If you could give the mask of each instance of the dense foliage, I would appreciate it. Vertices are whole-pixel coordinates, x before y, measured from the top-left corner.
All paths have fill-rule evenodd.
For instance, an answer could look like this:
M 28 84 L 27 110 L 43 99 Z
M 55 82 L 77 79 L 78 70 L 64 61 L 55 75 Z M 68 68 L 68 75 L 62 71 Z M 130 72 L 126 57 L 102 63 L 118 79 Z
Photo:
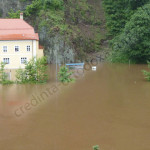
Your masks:
M 150 81 L 150 71 L 142 70 L 142 71 L 144 75 L 146 80 Z M 148 67 L 150 70 L 150 62 L 148 60 Z
M 34 58 L 25 64 L 25 69 L 18 69 L 16 75 L 17 83 L 44 83 L 46 82 L 48 78 L 47 71 L 47 64 L 46 66 L 47 62 L 46 57 L 44 57 L 36 59 Z
M 96 1 L 88 0 L 32 0 L 30 5 L 28 5 L 24 11 L 25 19 L 33 25 L 38 32 L 46 33 L 45 40 L 43 43 L 45 47 L 48 45 L 48 38 L 61 34 L 66 43 L 71 45 L 75 50 L 78 57 L 77 59 L 85 58 L 85 54 L 100 51 L 102 47 L 101 46 L 102 41 L 106 40 L 106 37 L 103 36 L 100 31 L 101 25 L 101 21 L 98 14 L 98 10 L 96 9 L 96 5 L 94 6 L 90 4 L 98 1 L 97 5 L 101 1 L 95 0 Z M 113 62 L 120 62 L 125 63 L 129 61 L 136 63 L 145 63 L 149 58 L 149 27 L 148 29 L 150 16 L 149 13 L 149 4 L 150 0 L 103 0 L 103 4 L 106 16 L 106 24 L 108 31 L 108 38 L 113 39 L 110 43 L 110 47 L 112 50 L 111 54 L 108 59 Z M 14 12 L 12 10 L 9 14 L 10 17 L 17 17 L 20 11 Z M 31 1 L 29 0 L 22 0 L 25 1 Z
M 125 26 L 125 25 L 130 19 L 130 18 L 134 13 L 137 9 L 138 8 L 142 6 L 148 2 L 150 1 L 148 0 L 104 0 L 103 3 L 106 14 L 107 25 L 109 32 L 112 36 L 114 36 L 121 32 Z
M 134 63 L 146 63 L 150 58 L 150 28 L 149 30 L 150 22 L 150 4 L 148 4 L 143 7 L 138 9 L 138 11 L 133 14 L 129 22 L 126 25 L 122 33 L 114 39 L 113 43 L 113 47 L 112 60 L 115 61 L 122 61 L 127 62 L 125 61 L 130 60 Z
M 104 0 L 103 4 L 105 9 L 107 21 L 107 27 L 109 31 L 109 33 L 113 39 L 110 45 L 112 49 L 112 51 L 109 57 L 109 59 L 113 62 L 117 62 L 126 63 L 130 61 L 132 63 L 146 63 L 150 58 L 150 43 L 149 45 L 150 37 L 150 32 L 149 28 L 150 22 L 150 4 L 148 4 L 149 0 L 123 0 L 125 1 L 119 0 L 115 1 L 111 0 Z
M 0 83 L 3 84 L 12 84 L 13 82 L 9 80 L 8 81 L 8 76 L 6 72 L 5 71 L 5 66 L 6 64 L 2 62 L 0 64 Z
M 44 40 L 40 40 L 44 46 L 45 47 L 47 48 L 48 42 L 48 38 L 54 37 L 56 34 L 60 34 L 65 40 L 65 42 L 75 49 L 76 53 L 80 60 L 83 57 L 85 57 L 86 53 L 96 52 L 101 50 L 101 45 L 100 45 L 102 37 L 100 32 L 100 28 L 101 22 L 98 15 L 97 14 L 94 7 L 92 7 L 92 5 L 88 3 L 88 0 L 36 0 L 32 0 L 30 5 L 27 5 L 26 9 L 24 11 L 24 16 L 27 21 L 34 26 L 38 33 L 46 34 L 46 38 Z M 8 13 L 9 17 L 14 18 L 19 17 L 19 15 L 20 11 L 15 11 L 17 10 L 12 11 L 12 10 Z M 30 1 L 28 0 L 22 0 L 25 1 Z
M 93 145 L 93 150 L 100 150 L 99 145 L 95 145 L 94 147 Z
M 74 73 L 70 72 L 69 72 L 68 68 L 66 66 L 62 66 L 60 69 L 60 71 L 58 73 L 58 78 L 60 82 L 65 83 L 73 82 L 75 80 L 70 76 Z

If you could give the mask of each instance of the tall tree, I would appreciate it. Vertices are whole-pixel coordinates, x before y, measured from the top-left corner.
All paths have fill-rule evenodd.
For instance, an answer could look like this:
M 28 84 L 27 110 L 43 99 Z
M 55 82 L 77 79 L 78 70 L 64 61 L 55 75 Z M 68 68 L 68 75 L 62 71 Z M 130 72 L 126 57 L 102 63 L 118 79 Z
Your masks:
M 120 53 L 120 59 L 125 56 L 129 59 L 136 63 L 146 63 L 150 58 L 150 27 L 149 29 L 150 23 L 150 4 L 147 4 L 143 7 L 138 9 L 138 11 L 132 16 L 130 21 L 126 24 L 125 28 L 121 34 L 117 37 L 115 39 L 113 43 L 113 57 L 115 61 L 117 57 L 115 56 L 119 56 L 116 54 Z

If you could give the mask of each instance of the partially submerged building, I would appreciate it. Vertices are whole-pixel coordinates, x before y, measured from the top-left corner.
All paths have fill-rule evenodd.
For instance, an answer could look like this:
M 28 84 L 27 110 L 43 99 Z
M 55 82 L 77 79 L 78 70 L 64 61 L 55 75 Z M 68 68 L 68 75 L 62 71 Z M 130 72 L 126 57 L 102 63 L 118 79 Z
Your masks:
M 23 13 L 20 13 L 20 19 L 0 19 L 0 62 L 4 62 L 6 65 L 5 69 L 6 68 L 9 73 L 10 71 L 10 75 L 11 77 L 11 72 L 17 69 L 26 67 L 25 66 L 25 62 L 27 62 L 31 59 L 34 58 L 38 58 L 43 56 L 43 47 L 39 45 L 39 38 L 38 33 L 35 33 L 34 28 L 25 21 L 23 19 Z

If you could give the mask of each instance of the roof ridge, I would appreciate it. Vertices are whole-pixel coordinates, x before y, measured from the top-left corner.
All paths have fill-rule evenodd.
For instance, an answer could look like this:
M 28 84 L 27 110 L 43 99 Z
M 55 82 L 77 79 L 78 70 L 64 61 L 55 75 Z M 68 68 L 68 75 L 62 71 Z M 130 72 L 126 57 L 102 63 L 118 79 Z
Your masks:
M 28 40 L 26 39 L 31 40 L 39 40 L 39 38 L 38 34 L 34 33 L 35 34 L 8 34 L 2 35 L 4 34 L 1 35 L 0 33 L 0 41 L 9 40 L 26 40 L 24 39 Z
M 18 30 L 18 29 L 21 29 L 21 30 L 31 29 L 31 28 L 13 28 L 11 29 L 10 27 L 9 29 L 0 28 L 0 30 Z M 33 28 L 32 29 L 33 29 Z
M 18 20 L 22 20 L 19 18 L 0 18 L 0 20 L 4 19 L 5 20 L 14 19 Z

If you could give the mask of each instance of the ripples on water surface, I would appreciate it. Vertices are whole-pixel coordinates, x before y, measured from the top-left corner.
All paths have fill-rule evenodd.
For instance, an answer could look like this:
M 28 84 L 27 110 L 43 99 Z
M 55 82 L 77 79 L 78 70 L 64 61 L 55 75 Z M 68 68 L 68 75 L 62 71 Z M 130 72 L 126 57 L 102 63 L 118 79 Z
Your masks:
M 97 72 L 90 72 L 82 79 L 70 86 L 60 88 L 54 96 L 49 96 L 48 100 L 42 103 L 28 111 L 25 111 L 20 118 L 15 117 L 14 111 L 22 106 L 32 99 L 32 95 L 37 96 L 48 87 L 55 85 L 52 81 L 46 85 L 22 85 L 0 86 L 0 150 L 91 150 L 93 145 L 100 145 L 102 150 L 150 150 L 150 83 L 144 80 L 141 70 L 147 66 L 141 65 L 131 65 L 130 67 L 127 65 L 111 65 L 105 64 L 99 66 Z

